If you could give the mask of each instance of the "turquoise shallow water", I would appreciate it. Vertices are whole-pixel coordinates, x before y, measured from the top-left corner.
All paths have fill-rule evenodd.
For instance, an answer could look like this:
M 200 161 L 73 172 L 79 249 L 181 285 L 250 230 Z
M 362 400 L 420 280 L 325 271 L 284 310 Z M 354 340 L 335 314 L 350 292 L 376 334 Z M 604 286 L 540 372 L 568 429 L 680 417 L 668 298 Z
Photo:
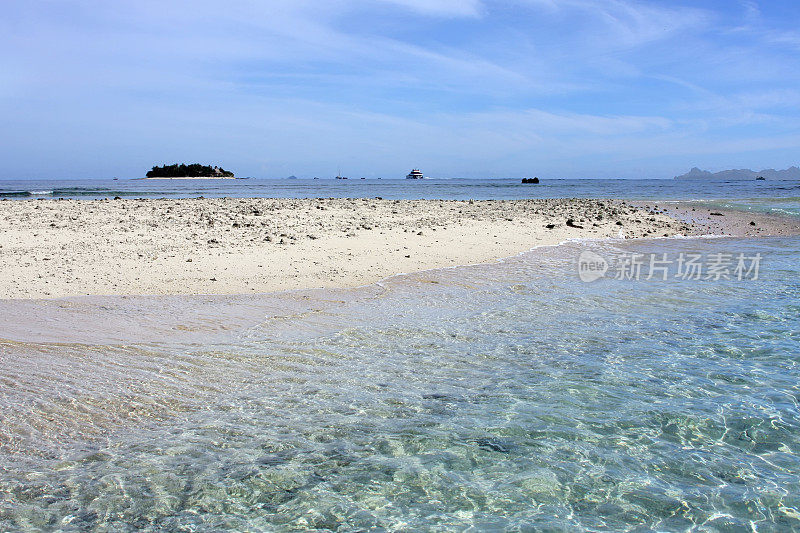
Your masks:
M 307 309 L 285 318 L 264 319 L 209 341 L 168 339 L 108 343 L 80 342 L 80 329 L 69 343 L 0 342 L 0 530 L 126 531 L 299 530 L 383 531 L 506 530 L 637 530 L 784 531 L 800 529 L 800 238 L 750 240 L 722 239 L 570 244 L 538 250 L 498 264 L 449 269 L 390 279 L 379 286 L 330 294 L 294 295 L 292 306 L 307 300 Z M 630 252 L 763 254 L 758 280 L 578 280 L 575 259 L 587 248 L 603 256 Z
M 305 179 L 186 180 L 122 180 L 100 179 L 52 180 L 0 180 L 0 199 L 46 199 L 59 198 L 82 199 L 122 197 L 127 198 L 173 198 L 202 196 L 207 197 L 270 197 L 285 198 L 346 197 L 371 197 L 378 196 L 388 199 L 438 199 L 465 200 L 543 198 L 616 198 L 644 200 L 748 199 L 768 199 L 785 198 L 797 202 L 800 195 L 800 180 L 736 181 L 712 180 L 626 179 L 543 179 L 539 185 L 522 184 L 520 179 L 431 179 L 419 180 L 383 179 L 315 180 Z
M 792 196 L 780 198 L 757 198 L 735 199 L 721 199 L 702 202 L 707 206 L 712 206 L 725 209 L 732 209 L 771 214 L 771 215 L 800 217 L 800 197 Z

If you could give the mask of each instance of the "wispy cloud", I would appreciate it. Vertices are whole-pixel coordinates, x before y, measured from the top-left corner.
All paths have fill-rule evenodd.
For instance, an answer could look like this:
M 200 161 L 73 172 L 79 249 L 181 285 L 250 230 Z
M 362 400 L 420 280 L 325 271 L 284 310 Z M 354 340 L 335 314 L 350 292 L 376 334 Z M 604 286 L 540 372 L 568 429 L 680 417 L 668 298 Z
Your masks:
M 621 0 L 519 0 L 524 3 L 545 8 L 551 15 L 558 14 L 569 19 L 571 24 L 581 24 L 581 37 L 612 48 L 635 46 L 667 38 L 683 31 L 697 29 L 708 23 L 710 13 L 706 11 L 694 8 Z
M 331 0 L 253 0 L 108 3 L 97 0 L 67 0 L 42 4 L 15 0 L 0 7 L 0 28 L 7 42 L 0 54 L 0 111 L 6 123 L 0 139 L 0 154 L 9 177 L 61 172 L 69 161 L 70 175 L 135 174 L 156 160 L 212 157 L 249 175 L 322 174 L 342 163 L 367 175 L 397 174 L 413 163 L 444 177 L 483 172 L 498 175 L 529 174 L 532 168 L 566 170 L 567 175 L 637 175 L 650 159 L 653 171 L 669 176 L 695 163 L 695 155 L 719 153 L 719 164 L 744 145 L 755 166 L 779 166 L 792 161 L 798 135 L 800 64 L 796 53 L 797 33 L 764 5 L 749 1 L 724 9 L 688 7 L 663 0 Z M 760 149 L 779 161 L 757 161 Z M 757 139 L 769 139 L 779 154 Z
M 460 16 L 475 17 L 480 16 L 483 10 L 483 6 L 479 0 L 381 0 L 381 1 L 402 6 L 424 14 L 451 16 Z

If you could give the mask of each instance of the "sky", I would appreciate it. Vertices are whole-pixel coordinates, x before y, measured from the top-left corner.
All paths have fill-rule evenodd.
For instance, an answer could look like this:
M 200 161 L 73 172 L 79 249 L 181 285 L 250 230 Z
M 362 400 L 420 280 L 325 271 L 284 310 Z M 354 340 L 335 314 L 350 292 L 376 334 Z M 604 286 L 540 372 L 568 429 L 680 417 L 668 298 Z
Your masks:
M 152 165 L 179 162 L 212 163 L 251 177 L 333 177 L 339 170 L 350 177 L 404 177 L 413 166 L 434 177 L 670 178 L 694 166 L 713 171 L 731 168 L 783 168 L 800 163 L 800 3 L 796 0 L 639 1 L 623 0 L 241 0 L 211 1 L 4 0 L 0 7 L 0 179 L 141 177 Z

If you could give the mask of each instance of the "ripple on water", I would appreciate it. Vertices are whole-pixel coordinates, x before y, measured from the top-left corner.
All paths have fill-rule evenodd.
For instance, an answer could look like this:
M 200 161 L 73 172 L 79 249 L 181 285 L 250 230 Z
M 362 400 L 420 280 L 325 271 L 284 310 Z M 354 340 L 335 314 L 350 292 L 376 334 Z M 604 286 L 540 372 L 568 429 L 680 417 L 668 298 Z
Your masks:
M 566 266 L 580 248 L 576 243 L 500 263 L 386 281 L 382 286 L 288 320 L 269 319 L 206 345 L 195 341 L 62 344 L 3 342 L 0 399 L 0 529 L 120 530 L 229 529 L 550 529 L 586 530 L 687 529 L 701 524 L 713 530 L 800 528 L 800 389 L 797 309 L 799 246 L 762 243 L 766 269 L 758 282 L 605 282 L 583 285 Z M 672 252 L 685 243 L 666 241 L 623 245 Z M 733 251 L 738 242 L 718 240 L 706 245 Z

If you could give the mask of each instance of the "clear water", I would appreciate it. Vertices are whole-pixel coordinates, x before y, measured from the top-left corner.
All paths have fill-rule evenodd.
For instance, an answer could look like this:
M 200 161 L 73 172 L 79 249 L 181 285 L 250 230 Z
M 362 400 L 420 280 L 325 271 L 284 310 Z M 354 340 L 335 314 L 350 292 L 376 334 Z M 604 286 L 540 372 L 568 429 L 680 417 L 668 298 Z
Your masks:
M 61 342 L 0 341 L 0 530 L 125 531 L 303 530 L 380 531 L 511 530 L 629 530 L 789 531 L 800 529 L 800 238 L 748 240 L 724 239 L 570 244 L 537 250 L 498 264 L 456 268 L 393 278 L 378 286 L 351 291 L 288 294 L 285 314 L 273 299 L 262 311 L 255 300 L 247 300 L 248 312 L 262 317 L 207 336 L 144 335 L 140 324 L 158 324 L 154 302 L 81 303 L 85 321 L 60 334 Z M 758 281 L 578 281 L 574 259 L 587 247 L 595 251 L 763 253 Z M 125 328 L 107 316 L 130 316 L 133 323 L 140 304 L 150 312 L 148 320 Z M 96 323 L 118 324 L 115 340 L 100 341 L 92 331 Z M 228 320 L 241 301 L 214 300 L 220 323 Z M 192 324 L 210 322 L 204 311 Z
M 235 180 L 95 180 L 0 181 L 0 198 L 19 199 L 44 198 L 61 198 L 166 197 L 171 198 L 199 196 L 212 197 L 269 197 L 292 198 L 327 197 L 380 197 L 388 199 L 445 199 L 462 200 L 542 198 L 618 198 L 648 200 L 668 200 L 785 198 L 797 208 L 800 203 L 800 180 L 739 181 L 617 180 L 582 179 L 578 180 L 546 179 L 537 185 L 523 184 L 517 179 L 493 179 L 413 180 L 395 179 L 343 180 L 323 179 L 317 180 L 257 179 Z
M 780 198 L 758 197 L 750 198 L 723 198 L 703 201 L 698 203 L 710 208 L 715 208 L 741 210 L 770 214 L 771 215 L 800 217 L 800 197 L 786 197 Z

